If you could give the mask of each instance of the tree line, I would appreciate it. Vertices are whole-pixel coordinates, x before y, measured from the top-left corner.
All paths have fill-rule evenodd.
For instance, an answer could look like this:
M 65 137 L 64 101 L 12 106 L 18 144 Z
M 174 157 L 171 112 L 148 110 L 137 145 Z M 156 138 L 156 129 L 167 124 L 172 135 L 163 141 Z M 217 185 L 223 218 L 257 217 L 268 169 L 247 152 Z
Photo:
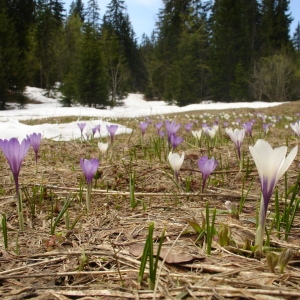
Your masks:
M 288 101 L 300 99 L 300 22 L 291 38 L 289 30 L 292 19 L 289 13 L 289 0 L 216 0 L 212 1 L 190 0 L 163 0 L 163 7 L 157 14 L 157 21 L 151 36 L 143 35 L 140 42 L 136 36 L 127 12 L 125 0 L 111 0 L 102 16 L 96 0 L 89 0 L 85 6 L 81 0 L 73 1 L 67 12 L 62 1 L 56 0 L 0 0 L 0 109 L 6 109 L 10 101 L 17 101 L 21 106 L 25 104 L 24 90 L 27 85 L 43 88 L 49 93 L 55 88 L 62 92 L 61 101 L 64 106 L 71 106 L 78 103 L 99 108 L 118 105 L 128 92 L 142 92 L 147 100 L 158 99 L 182 106 L 206 100 L 227 102 L 240 101 Z

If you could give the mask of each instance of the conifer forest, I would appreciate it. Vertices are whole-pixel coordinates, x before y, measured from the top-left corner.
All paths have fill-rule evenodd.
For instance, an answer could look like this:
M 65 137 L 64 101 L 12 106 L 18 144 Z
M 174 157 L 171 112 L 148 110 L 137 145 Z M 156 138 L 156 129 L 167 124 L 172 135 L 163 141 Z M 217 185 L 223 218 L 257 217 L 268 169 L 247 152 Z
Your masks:
M 243 101 L 291 101 L 300 99 L 300 22 L 291 36 L 290 32 L 291 16 L 289 12 L 289 0 L 163 0 L 163 8 L 157 12 L 157 21 L 150 36 L 137 37 L 127 12 L 125 0 L 111 0 L 104 11 L 100 11 L 97 0 L 90 0 L 85 4 L 80 0 L 73 1 L 69 8 L 65 8 L 65 2 L 58 0 L 0 0 L 0 110 L 7 109 L 10 102 L 17 102 L 21 105 L 27 104 L 23 93 L 26 86 L 33 86 L 43 88 L 50 92 L 57 88 L 62 94 L 61 101 L 64 106 L 79 104 L 100 108 L 118 105 L 118 100 L 123 98 L 130 92 L 140 92 L 149 100 L 157 99 L 183 106 L 206 100 L 226 102 Z

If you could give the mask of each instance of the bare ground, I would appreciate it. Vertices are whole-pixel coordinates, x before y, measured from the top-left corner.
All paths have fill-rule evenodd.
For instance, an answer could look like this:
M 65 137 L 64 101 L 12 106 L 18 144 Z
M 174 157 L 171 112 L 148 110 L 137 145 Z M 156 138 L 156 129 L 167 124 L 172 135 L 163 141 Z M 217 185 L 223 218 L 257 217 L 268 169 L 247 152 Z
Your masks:
M 97 180 L 92 192 L 92 210 L 88 214 L 85 209 L 85 183 L 79 163 L 81 157 L 87 158 L 100 157 L 96 140 L 89 142 L 56 142 L 43 139 L 39 153 L 38 170 L 36 174 L 33 149 L 29 151 L 22 166 L 20 176 L 24 207 L 25 231 L 19 231 L 14 185 L 10 170 L 4 156 L 0 155 L 1 174 L 0 179 L 0 212 L 6 214 L 8 225 L 8 249 L 4 249 L 4 241 L 0 233 L 0 299 L 20 299 L 177 299 L 300 299 L 300 235 L 299 212 L 297 212 L 291 231 L 286 241 L 283 234 L 273 229 L 270 238 L 270 246 L 273 250 L 292 249 L 294 256 L 282 274 L 277 266 L 275 272 L 271 272 L 266 261 L 265 254 L 257 255 L 245 248 L 246 243 L 254 244 L 255 222 L 260 195 L 259 177 L 248 150 L 248 145 L 253 145 L 257 138 L 262 137 L 261 121 L 257 120 L 254 129 L 254 142 L 247 136 L 242 147 L 245 157 L 245 168 L 240 172 L 237 162 L 234 145 L 226 136 L 221 126 L 215 147 L 210 147 L 209 157 L 214 156 L 219 162 L 219 166 L 211 176 L 205 194 L 200 193 L 202 179 L 196 161 L 209 152 L 204 138 L 201 147 L 196 146 L 193 137 L 181 128 L 179 134 L 186 139 L 175 151 L 179 153 L 185 151 L 185 158 L 180 174 L 180 187 L 176 186 L 172 178 L 172 171 L 162 153 L 161 160 L 154 150 L 152 139 L 157 136 L 154 126 L 150 125 L 141 144 L 138 122 L 134 120 L 120 120 L 119 123 L 135 128 L 133 135 L 116 135 L 114 147 L 110 149 L 107 157 L 101 157 Z M 211 255 L 206 255 L 206 238 L 197 240 L 198 236 L 186 220 L 194 219 L 201 224 L 206 204 L 217 209 L 216 230 L 223 222 L 229 226 L 231 243 L 223 248 L 214 237 Z M 159 265 L 155 289 L 150 291 L 147 284 L 148 270 L 141 285 L 137 281 L 143 247 L 148 233 L 148 224 L 154 222 L 154 243 L 158 243 L 163 230 L 166 229 Z M 299 142 L 290 129 L 283 128 L 290 121 L 283 119 L 275 128 L 271 128 L 265 139 L 275 146 L 284 145 L 288 142 L 289 150 Z M 300 111 L 300 101 L 260 111 L 270 115 L 293 116 Z M 228 200 L 239 206 L 241 197 L 247 198 L 238 220 L 225 211 L 224 203 Z M 299 152 L 288 173 L 287 180 L 289 187 L 296 184 L 299 172 L 300 156 Z M 58 223 L 54 235 L 50 230 L 55 218 L 62 209 L 66 199 L 73 199 L 66 216 Z M 135 171 L 135 195 L 138 205 L 133 210 L 130 206 L 129 175 Z M 169 117 L 185 125 L 190 114 L 195 118 L 205 112 L 193 112 Z M 284 205 L 284 178 L 277 184 L 282 208 Z M 274 198 L 269 205 L 270 214 L 268 228 L 271 226 L 274 209 Z M 255 110 L 228 110 L 229 114 L 249 113 Z M 241 116 L 243 121 L 248 121 L 250 117 Z M 211 111 L 215 117 L 219 111 Z M 153 115 L 153 123 L 158 121 Z

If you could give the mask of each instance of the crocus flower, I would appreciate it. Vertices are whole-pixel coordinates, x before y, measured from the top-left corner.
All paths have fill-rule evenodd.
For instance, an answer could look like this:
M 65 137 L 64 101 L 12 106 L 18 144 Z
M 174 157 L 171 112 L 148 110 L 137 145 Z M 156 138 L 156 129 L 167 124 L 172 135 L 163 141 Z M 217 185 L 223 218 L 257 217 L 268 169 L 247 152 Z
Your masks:
M 255 241 L 258 246 L 257 251 L 262 251 L 263 240 L 265 228 L 266 214 L 269 202 L 272 195 L 274 189 L 277 183 L 282 176 L 287 170 L 296 156 L 298 150 L 298 146 L 295 146 L 286 158 L 287 147 L 283 146 L 273 149 L 269 143 L 264 140 L 258 139 L 254 146 L 249 146 L 249 149 L 255 163 L 260 179 L 262 194 L 260 205 L 259 218 L 258 228 L 257 228 Z
M 214 158 L 208 159 L 208 157 L 206 156 L 202 156 L 198 161 L 198 166 L 202 175 L 202 193 L 204 190 L 207 179 L 212 172 L 214 171 L 218 164 L 216 160 Z
M 148 122 L 144 121 L 145 122 L 140 122 L 139 125 L 140 128 L 142 133 L 142 136 L 144 136 L 146 130 L 149 124 Z
M 97 131 L 97 129 L 98 128 L 94 127 L 93 126 L 92 131 L 93 137 Z
M 108 147 L 108 143 L 98 142 L 98 147 L 101 153 L 105 153 L 107 151 Z
M 93 134 L 93 130 L 89 128 L 88 128 L 85 133 L 85 134 L 87 138 L 88 141 L 89 139 L 90 137 L 92 140 Z
M 163 127 L 163 122 L 161 121 L 155 124 L 154 125 L 158 132 L 159 134 L 159 130 L 160 132 L 162 125 Z
M 86 203 L 87 211 L 90 211 L 90 204 L 91 194 L 92 184 L 92 180 L 99 166 L 99 160 L 97 159 L 92 159 L 90 160 L 81 158 L 80 161 L 80 165 L 86 178 L 87 184 Z
M 300 136 L 300 120 L 297 121 L 299 122 L 291 123 L 290 125 L 292 129 L 299 138 Z
M 245 133 L 251 137 L 252 137 L 252 131 L 253 123 L 250 121 L 243 123 L 242 125 L 245 131 Z
M 22 207 L 22 199 L 19 193 L 19 182 L 18 180 L 21 166 L 24 159 L 29 149 L 30 145 L 30 138 L 25 139 L 20 143 L 17 138 L 12 138 L 9 140 L 4 140 L 0 139 L 0 147 L 4 154 L 8 162 L 14 178 L 17 198 L 18 202 L 18 208 L 19 222 L 20 230 L 24 230 L 24 225 Z
M 171 135 L 176 134 L 179 129 L 181 125 L 176 123 L 177 122 L 173 121 L 172 122 L 167 120 L 166 122 L 165 120 L 165 125 L 168 137 L 168 142 L 170 145 L 170 141 Z
M 170 137 L 170 143 L 173 150 L 180 144 L 182 143 L 184 139 L 181 137 L 175 135 L 177 134 L 172 134 Z
M 194 136 L 197 141 L 200 141 L 202 133 L 202 129 L 201 129 L 197 131 L 195 130 L 196 131 L 191 131 L 192 135 Z
M 38 152 L 41 141 L 41 133 L 34 133 L 29 136 L 27 134 L 27 138 L 30 139 L 30 143 L 35 153 L 35 159 L 37 165 L 38 156 Z
M 98 142 L 98 147 L 102 155 L 104 155 L 106 152 L 108 148 L 108 143 Z
M 194 123 L 190 122 L 186 124 L 185 123 L 185 128 L 186 132 L 190 132 L 193 126 L 193 124 Z
M 183 163 L 184 159 L 184 151 L 181 156 L 180 158 L 179 154 L 170 152 L 168 156 L 168 160 L 174 172 L 174 177 L 176 182 L 178 182 L 179 171 Z
M 235 128 L 233 132 L 232 128 L 225 128 L 225 131 L 226 133 L 231 139 L 234 143 L 236 147 L 238 155 L 239 162 L 240 160 L 241 162 L 241 148 L 242 142 L 244 138 L 245 134 L 245 130 L 243 129 L 239 129 Z
M 116 132 L 118 128 L 118 125 L 106 125 L 107 130 L 110 135 L 111 140 L 111 144 L 113 144 L 114 137 Z
M 81 132 L 81 140 L 82 142 L 83 131 L 86 125 L 86 123 L 77 123 L 78 126 Z

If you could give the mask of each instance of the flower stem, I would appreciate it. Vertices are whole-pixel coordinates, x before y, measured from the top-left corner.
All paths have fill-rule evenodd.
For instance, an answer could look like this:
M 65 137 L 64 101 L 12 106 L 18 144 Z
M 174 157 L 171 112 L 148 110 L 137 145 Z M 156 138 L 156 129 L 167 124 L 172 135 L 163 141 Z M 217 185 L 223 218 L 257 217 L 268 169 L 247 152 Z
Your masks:
M 262 252 L 263 243 L 265 227 L 266 223 L 266 215 L 263 198 L 263 195 L 261 195 L 260 209 L 259 212 L 258 226 L 256 232 L 255 241 L 255 245 L 259 246 L 258 247 L 256 251 L 261 252 Z
M 91 182 L 87 184 L 86 199 L 86 207 L 88 212 L 90 211 L 91 207 L 91 200 L 90 202 L 91 198 L 92 182 Z

